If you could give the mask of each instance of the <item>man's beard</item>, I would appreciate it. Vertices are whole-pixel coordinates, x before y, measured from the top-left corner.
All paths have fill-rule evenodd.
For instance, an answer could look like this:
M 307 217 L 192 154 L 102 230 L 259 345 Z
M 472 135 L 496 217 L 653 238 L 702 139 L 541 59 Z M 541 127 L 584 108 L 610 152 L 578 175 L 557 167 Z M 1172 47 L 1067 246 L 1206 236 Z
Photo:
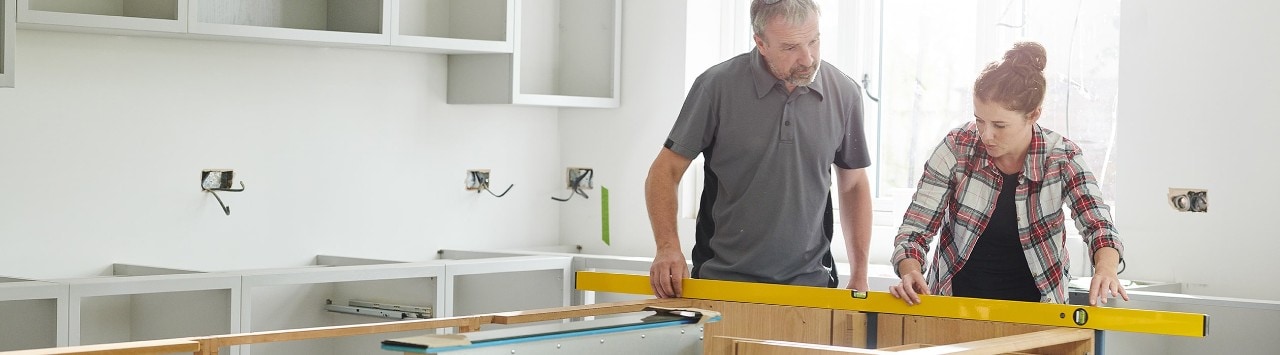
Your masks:
M 792 70 L 786 81 L 788 84 L 796 86 L 807 86 L 813 83 L 816 79 L 822 61 L 819 61 L 809 68 L 804 68 L 800 70 Z M 800 72 L 804 69 L 811 69 L 808 73 L 803 74 Z

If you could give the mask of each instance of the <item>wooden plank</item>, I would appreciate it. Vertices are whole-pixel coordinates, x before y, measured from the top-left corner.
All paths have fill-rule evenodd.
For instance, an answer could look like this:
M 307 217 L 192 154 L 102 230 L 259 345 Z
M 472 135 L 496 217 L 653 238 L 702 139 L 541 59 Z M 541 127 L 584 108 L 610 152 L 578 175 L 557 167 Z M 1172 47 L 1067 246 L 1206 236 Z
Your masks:
M 1093 331 L 1085 329 L 1058 328 L 1028 333 L 968 342 L 896 352 L 903 355 L 985 355 L 1002 354 L 1014 351 L 1033 350 L 1059 345 L 1091 343 L 1093 339 Z M 1086 350 L 1074 354 L 1082 354 L 1092 350 Z
M 704 339 L 712 339 L 704 342 L 704 354 L 728 354 L 732 352 L 732 342 L 727 340 L 716 340 L 715 337 L 722 336 L 769 340 L 778 340 L 817 344 L 831 344 L 832 311 L 827 309 L 768 305 L 732 302 L 708 302 L 699 307 L 721 313 L 721 321 L 705 324 Z
M 920 349 L 935 346 L 930 344 L 907 344 L 903 345 L 889 347 L 882 347 L 876 350 L 887 351 L 898 351 L 916 349 Z M 1001 355 L 1038 355 L 1036 354 L 1025 353 L 1019 352 L 1012 352 L 1010 353 L 1004 353 Z
M 215 336 L 197 339 L 204 350 L 203 354 L 217 354 L 219 348 L 228 346 L 260 343 L 303 340 L 383 333 L 434 329 L 452 327 L 474 330 L 479 329 L 482 324 L 492 324 L 492 315 L 478 315 L 470 316 L 415 320 L 368 324 L 347 325 L 258 332 Z
M 518 311 L 497 313 L 493 314 L 492 324 L 511 324 L 535 322 L 612 314 L 639 312 L 650 306 L 676 308 L 691 308 L 695 301 L 686 299 L 647 299 L 645 300 L 627 301 L 623 302 L 564 307 L 526 311 Z
M 195 353 L 201 350 L 201 344 L 190 338 L 182 338 L 180 339 L 172 339 L 141 341 L 105 344 L 76 346 L 56 348 L 2 352 L 0 354 L 9 355 L 32 355 L 39 354 L 62 355 L 132 355 L 155 354 L 188 353 Z
M 914 343 L 912 344 L 907 344 L 894 346 L 882 347 L 878 348 L 878 350 L 885 351 L 899 351 L 906 350 L 919 349 L 934 346 L 929 344 L 924 344 Z
M 1065 329 L 1046 326 L 1023 324 L 916 316 L 903 316 L 901 343 L 893 344 L 877 344 L 883 346 L 917 343 L 924 344 L 950 344 L 996 338 L 1054 329 Z M 1090 340 L 1082 344 L 1075 343 L 1052 346 L 1030 352 L 1041 354 L 1080 354 L 1093 351 L 1092 330 L 1086 330 L 1090 335 Z M 881 314 L 881 320 L 886 315 Z
M 733 355 L 847 355 L 851 354 L 868 355 L 892 355 L 898 353 L 877 350 L 814 344 L 780 341 L 745 339 L 733 339 L 721 338 L 732 343 Z
M 852 311 L 837 310 L 832 312 L 832 328 L 831 345 L 862 348 L 867 347 L 867 328 L 868 316 L 864 313 Z

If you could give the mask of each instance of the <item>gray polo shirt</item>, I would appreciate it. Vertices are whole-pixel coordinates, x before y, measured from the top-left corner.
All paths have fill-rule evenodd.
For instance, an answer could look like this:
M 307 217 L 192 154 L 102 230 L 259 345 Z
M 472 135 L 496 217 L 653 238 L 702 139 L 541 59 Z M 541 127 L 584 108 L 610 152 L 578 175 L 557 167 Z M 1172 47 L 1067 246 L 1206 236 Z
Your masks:
M 709 68 L 694 83 L 665 146 L 688 159 L 704 154 L 705 183 L 696 229 L 696 242 L 693 249 L 694 277 L 700 278 L 833 287 L 836 283 L 830 246 L 833 230 L 831 195 L 831 164 L 847 169 L 864 168 L 871 165 L 863 131 L 861 92 L 853 80 L 828 63 L 822 63 L 814 83 L 787 93 L 784 82 L 771 74 L 756 49 Z

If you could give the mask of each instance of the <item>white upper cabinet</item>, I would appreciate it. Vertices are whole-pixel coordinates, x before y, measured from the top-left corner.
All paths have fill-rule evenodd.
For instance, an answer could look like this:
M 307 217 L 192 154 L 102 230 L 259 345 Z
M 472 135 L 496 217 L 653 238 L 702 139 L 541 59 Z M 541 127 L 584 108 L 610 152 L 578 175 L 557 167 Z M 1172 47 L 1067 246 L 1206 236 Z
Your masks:
M 450 55 L 447 102 L 454 104 L 494 104 L 498 103 L 571 107 L 615 108 L 619 106 L 619 82 L 621 43 L 621 0 L 515 0 L 516 13 L 515 51 L 511 54 Z
M 240 37 L 244 38 L 318 42 L 333 44 L 356 44 L 389 45 L 389 25 L 390 9 L 384 0 L 190 0 L 191 4 L 189 33 Z
M 26 26 L 49 29 L 106 32 L 113 30 L 131 30 L 138 31 L 183 33 L 187 28 L 187 0 L 18 0 L 18 20 Z
M 514 0 L 391 0 L 392 13 L 391 26 L 391 44 L 395 46 L 439 53 L 511 53 L 513 49 Z
M 15 0 L 0 0 L 0 87 L 14 87 L 14 70 L 15 66 L 14 59 L 15 55 L 16 19 L 16 13 Z
M 392 49 L 442 53 L 512 53 L 514 46 L 515 0 L 0 0 L 6 2 L 17 1 L 17 20 L 25 28 L 117 34 L 144 35 L 167 32 L 182 36 L 202 37 L 206 36 L 233 37 L 240 40 L 288 41 L 303 44 L 330 45 L 374 45 Z
M 375 48 L 449 54 L 448 104 L 511 104 L 574 107 L 618 108 L 621 40 L 621 0 L 2 0 L 4 27 L 0 27 L 4 64 L 0 72 L 0 86 L 13 86 L 14 22 L 25 28 L 117 34 L 266 41 L 331 46 L 365 46 Z

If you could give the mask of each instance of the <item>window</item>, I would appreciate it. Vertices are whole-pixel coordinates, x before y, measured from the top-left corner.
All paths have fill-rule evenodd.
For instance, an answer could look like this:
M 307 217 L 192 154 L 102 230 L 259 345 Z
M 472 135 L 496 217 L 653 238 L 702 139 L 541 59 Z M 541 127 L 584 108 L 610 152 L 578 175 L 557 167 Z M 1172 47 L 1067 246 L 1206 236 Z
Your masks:
M 1119 0 L 1036 1 L 1018 0 L 988 1 L 917 0 L 869 1 L 817 0 L 822 9 L 822 58 L 863 84 L 868 96 L 864 98 L 867 136 L 873 156 L 873 166 L 867 171 L 874 185 L 877 225 L 897 225 L 917 184 L 924 162 L 948 130 L 972 120 L 972 83 L 979 71 L 989 62 L 998 59 L 1015 41 L 1028 40 L 1043 43 L 1049 56 L 1045 73 L 1048 83 L 1041 126 L 1062 133 L 1081 146 L 1089 166 L 1102 186 L 1104 198 L 1113 202 L 1116 167 L 1115 141 L 1119 48 Z M 751 49 L 748 0 L 690 1 L 688 85 L 704 68 Z M 681 217 L 694 218 L 702 181 L 702 164 L 699 158 L 681 182 Z M 720 46 L 705 45 L 718 37 Z
M 871 91 L 879 91 L 883 97 L 879 120 L 881 170 L 877 177 L 879 198 L 908 198 L 919 180 L 924 162 L 946 132 L 972 119 L 972 84 L 978 73 L 988 62 L 998 59 L 1015 41 L 1028 40 L 1042 43 L 1048 51 L 1048 64 L 1045 73 L 1048 83 L 1041 126 L 1064 134 L 1081 146 L 1089 165 L 1102 185 L 1105 199 L 1114 200 L 1113 182 L 1116 170 L 1114 146 L 1118 84 L 1119 0 L 1052 2 L 1022 0 L 962 2 L 937 0 L 883 1 L 883 65 L 880 69 L 880 87 L 873 83 Z

